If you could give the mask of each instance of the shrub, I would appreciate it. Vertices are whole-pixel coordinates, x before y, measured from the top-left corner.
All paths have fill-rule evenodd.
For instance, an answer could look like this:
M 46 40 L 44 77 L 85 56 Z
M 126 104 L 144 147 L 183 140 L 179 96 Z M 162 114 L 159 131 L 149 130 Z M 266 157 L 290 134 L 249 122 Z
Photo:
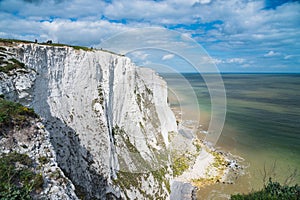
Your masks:
M 35 192 L 41 189 L 44 183 L 43 178 L 41 174 L 35 174 L 33 167 L 33 162 L 27 155 L 14 152 L 12 153 L 2 154 L 0 161 L 0 199 L 32 199 L 30 195 Z
M 79 46 L 70 46 L 72 47 L 76 50 L 82 50 L 87 51 L 91 51 L 92 49 L 87 47 Z
M 4 47 L 1 47 L 0 45 L 0 52 L 4 52 L 8 50 Z
M 11 127 L 15 125 L 26 125 L 28 121 L 28 117 L 35 118 L 39 117 L 37 115 L 32 108 L 29 108 L 21 105 L 21 104 L 8 101 L 2 98 L 0 98 L 0 129 L 6 128 L 7 127 Z
M 24 68 L 25 66 L 25 64 L 21 62 L 14 58 L 10 58 L 9 60 L 10 62 L 11 60 L 12 64 L 13 62 L 17 69 L 18 68 Z
M 38 159 L 41 164 L 45 164 L 49 162 L 49 159 L 47 157 L 43 156 L 41 157 L 38 158 Z
M 270 177 L 268 184 L 260 191 L 254 192 L 252 192 L 248 194 L 239 194 L 233 195 L 231 196 L 231 200 L 250 200 L 254 199 L 261 200 L 299 200 L 300 198 L 300 186 L 296 185 L 292 186 L 282 185 L 281 184 L 277 182 L 273 182 Z
M 25 64 L 21 62 L 14 58 L 10 58 L 8 61 L 10 62 L 5 61 L 1 61 L 1 64 L 5 64 L 5 65 L 0 67 L 0 72 L 6 73 L 6 74 L 15 69 L 21 69 L 25 68 Z
M 189 168 L 189 162 L 188 158 L 184 157 L 184 155 L 180 155 L 182 156 L 176 156 L 171 166 L 173 173 L 174 176 L 176 177 L 180 175 Z

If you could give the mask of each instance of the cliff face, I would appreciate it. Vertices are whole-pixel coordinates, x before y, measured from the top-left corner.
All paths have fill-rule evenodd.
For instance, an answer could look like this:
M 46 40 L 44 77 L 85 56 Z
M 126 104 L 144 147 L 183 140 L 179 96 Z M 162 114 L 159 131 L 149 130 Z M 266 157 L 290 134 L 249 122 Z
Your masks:
M 101 51 L 90 51 L 76 50 L 70 47 L 57 47 L 34 44 L 13 44 L 5 47 L 7 51 L 6 57 L 13 57 L 25 64 L 25 69 L 19 69 L 9 73 L 0 72 L 1 82 L 0 94 L 4 94 L 8 98 L 33 107 L 36 113 L 42 117 L 45 129 L 50 135 L 49 139 L 54 150 L 56 162 L 60 168 L 76 187 L 76 194 L 81 197 L 102 199 L 109 198 L 136 198 L 140 199 L 160 197 L 164 199 L 168 197 L 170 190 L 169 181 L 172 176 L 167 148 L 168 144 L 168 133 L 176 131 L 176 119 L 167 104 L 167 89 L 166 82 L 151 70 L 143 68 L 137 68 L 128 58 L 121 56 Z

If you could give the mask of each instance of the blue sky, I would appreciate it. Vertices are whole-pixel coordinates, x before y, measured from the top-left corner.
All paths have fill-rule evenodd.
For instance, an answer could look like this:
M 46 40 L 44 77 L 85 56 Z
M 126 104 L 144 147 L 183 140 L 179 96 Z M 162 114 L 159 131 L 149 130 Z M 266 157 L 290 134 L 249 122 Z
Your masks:
M 193 39 L 202 46 L 211 57 L 221 72 L 300 72 L 300 1 L 293 0 L 175 0 L 97 0 L 0 0 L 0 37 L 44 41 L 51 39 L 55 42 L 97 47 L 102 42 L 114 35 L 122 32 L 147 27 L 162 27 L 176 31 Z M 172 54 L 165 52 L 160 58 L 164 62 L 168 59 L 170 66 L 181 62 Z M 139 56 L 145 64 L 151 62 L 151 55 L 147 52 L 135 52 L 133 56 Z

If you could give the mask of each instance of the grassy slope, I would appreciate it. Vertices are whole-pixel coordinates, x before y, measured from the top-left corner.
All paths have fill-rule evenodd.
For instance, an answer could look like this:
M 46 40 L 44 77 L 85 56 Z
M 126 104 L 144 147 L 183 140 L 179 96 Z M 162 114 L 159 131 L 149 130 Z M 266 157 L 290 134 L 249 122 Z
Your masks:
M 50 46 L 65 47 L 71 47 L 77 50 L 81 50 L 88 51 L 98 50 L 121 56 L 125 56 L 108 50 L 101 49 L 96 49 L 83 46 L 70 45 L 66 44 L 54 43 L 49 44 L 44 42 L 40 43 L 37 44 Z M 15 43 L 34 43 L 36 42 L 23 40 L 13 39 L 6 39 L 0 38 L 0 44 L 1 46 L 1 42 L 2 43 L 6 45 L 11 45 Z

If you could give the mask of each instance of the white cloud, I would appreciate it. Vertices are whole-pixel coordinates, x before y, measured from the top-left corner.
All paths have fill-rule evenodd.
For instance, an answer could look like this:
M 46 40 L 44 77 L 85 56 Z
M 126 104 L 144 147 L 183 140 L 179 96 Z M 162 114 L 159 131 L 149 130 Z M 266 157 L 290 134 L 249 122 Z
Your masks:
M 224 63 L 224 61 L 220 59 L 214 58 L 212 60 L 213 63 L 218 64 Z
M 162 58 L 162 60 L 168 60 L 174 58 L 174 54 L 166 54 L 168 55 L 164 55 Z
M 280 53 L 279 52 L 275 52 L 271 50 L 272 51 L 267 52 L 269 53 L 264 54 L 264 57 L 272 57 L 280 55 Z
M 230 58 L 232 59 L 228 59 L 227 58 L 226 63 L 236 63 L 241 64 L 245 62 L 245 59 L 241 58 Z
M 148 58 L 149 54 L 143 51 L 135 51 L 131 53 L 130 52 L 130 57 L 131 57 L 135 60 L 140 60 L 144 61 Z
M 19 0 L 0 0 L 0 37 L 10 37 L 32 40 L 36 38 L 40 40 L 50 39 L 64 43 L 83 45 L 97 45 L 103 40 L 115 34 L 138 27 L 156 26 L 174 28 L 182 33 L 183 38 L 191 36 L 204 46 L 211 56 L 219 58 L 215 62 L 220 65 L 228 63 L 235 64 L 240 64 L 250 60 L 256 60 L 257 64 L 261 64 L 259 59 L 263 59 L 262 54 L 273 59 L 264 59 L 279 62 L 284 59 L 285 64 L 299 64 L 299 56 L 288 56 L 298 54 L 300 27 L 299 21 L 300 17 L 300 3 L 295 1 L 287 2 L 273 9 L 264 9 L 266 1 L 260 0 L 255 1 L 251 0 L 166 0 L 162 1 L 142 0 L 134 0 L 130 1 L 122 0 L 103 1 L 95 0 L 49 0 L 37 0 L 38 3 L 30 3 Z M 226 59 L 230 57 L 244 58 L 244 60 L 234 58 Z M 155 39 L 149 42 L 157 42 Z M 271 51 L 265 53 L 266 49 Z M 226 55 L 221 53 L 226 51 Z M 268 66 L 273 66 L 270 62 Z
M 224 60 L 216 58 L 213 58 L 210 60 L 216 64 L 234 64 L 232 63 L 242 64 L 246 62 L 247 61 L 243 58 L 232 58 L 224 59 Z

